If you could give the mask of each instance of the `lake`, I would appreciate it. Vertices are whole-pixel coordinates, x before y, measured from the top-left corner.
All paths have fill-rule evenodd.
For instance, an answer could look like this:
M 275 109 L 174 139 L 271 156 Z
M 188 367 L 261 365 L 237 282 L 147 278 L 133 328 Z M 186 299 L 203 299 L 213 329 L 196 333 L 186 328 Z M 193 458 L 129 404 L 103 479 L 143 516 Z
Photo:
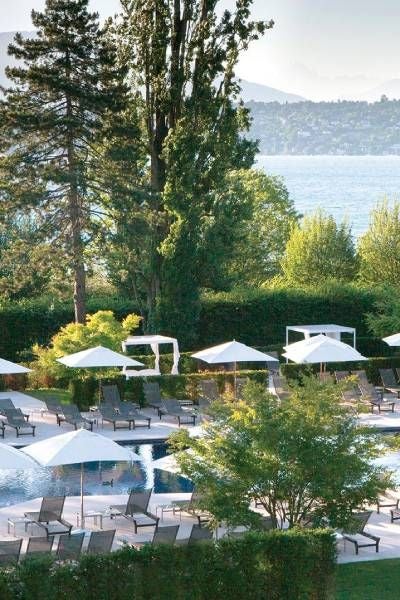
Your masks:
M 337 221 L 347 219 L 356 238 L 368 228 L 370 209 L 386 196 L 389 200 L 400 199 L 400 156 L 270 156 L 258 155 L 257 165 L 270 174 L 283 176 L 292 199 L 298 211 L 305 215 L 320 206 L 334 216 Z

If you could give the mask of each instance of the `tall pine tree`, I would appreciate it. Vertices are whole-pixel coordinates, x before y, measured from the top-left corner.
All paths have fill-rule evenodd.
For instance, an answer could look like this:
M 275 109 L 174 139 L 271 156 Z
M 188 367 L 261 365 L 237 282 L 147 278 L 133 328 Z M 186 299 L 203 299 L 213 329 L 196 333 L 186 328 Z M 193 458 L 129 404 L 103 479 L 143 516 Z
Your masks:
M 0 213 L 4 215 L 15 212 L 33 214 L 44 238 L 64 249 L 69 270 L 73 276 L 75 321 L 84 323 L 86 314 L 85 283 L 85 246 L 90 240 L 93 218 L 104 190 L 97 170 L 98 146 L 104 136 L 104 122 L 112 123 L 112 115 L 119 113 L 124 106 L 126 91 L 122 83 L 122 73 L 115 65 L 115 54 L 98 24 L 98 15 L 88 13 L 88 0 L 47 0 L 44 12 L 32 11 L 32 21 L 37 33 L 36 37 L 26 39 L 18 33 L 8 52 L 19 60 L 19 66 L 6 70 L 12 85 L 6 92 L 0 108 L 1 137 L 0 186 Z
M 241 52 L 274 24 L 251 20 L 251 0 L 236 0 L 234 10 L 218 16 L 218 0 L 120 0 L 124 11 L 118 27 L 120 43 L 127 66 L 131 68 L 131 79 L 144 126 L 143 142 L 147 152 L 149 169 L 147 176 L 148 193 L 145 203 L 141 197 L 136 209 L 132 211 L 137 223 L 147 223 L 147 243 L 141 248 L 134 248 L 135 264 L 146 263 L 150 266 L 141 272 L 141 278 L 147 277 L 145 284 L 149 330 L 156 327 L 179 335 L 188 344 L 193 342 L 194 327 L 199 309 L 200 275 L 216 257 L 207 240 L 213 239 L 210 230 L 220 226 L 219 218 L 227 219 L 229 214 L 236 220 L 241 218 L 240 207 L 232 207 L 222 192 L 225 177 L 232 169 L 249 168 L 254 160 L 257 145 L 242 137 L 249 124 L 249 114 L 238 102 L 239 87 L 236 82 L 234 70 Z M 230 234 L 226 232 L 226 253 L 230 251 Z

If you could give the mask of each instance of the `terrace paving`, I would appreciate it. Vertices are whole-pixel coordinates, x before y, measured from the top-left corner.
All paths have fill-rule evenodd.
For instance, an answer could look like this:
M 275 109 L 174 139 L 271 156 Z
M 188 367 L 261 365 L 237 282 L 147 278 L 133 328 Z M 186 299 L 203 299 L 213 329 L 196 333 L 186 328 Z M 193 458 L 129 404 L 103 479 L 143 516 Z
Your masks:
M 69 431 L 74 430 L 72 425 L 63 422 L 59 427 L 56 422 L 56 417 L 45 412 L 45 404 L 33 397 L 19 392 L 13 391 L 9 392 L 0 392 L 0 398 L 10 398 L 17 407 L 30 414 L 30 422 L 36 426 L 35 438 L 28 434 L 17 438 L 14 429 L 6 428 L 4 441 L 1 437 L 1 442 L 20 447 Z M 115 432 L 111 423 L 102 423 L 99 419 L 92 430 L 118 442 L 147 443 L 166 440 L 170 434 L 178 429 L 178 424 L 176 420 L 168 416 L 163 416 L 161 422 L 154 410 L 145 408 L 142 412 L 152 418 L 150 430 L 146 427 L 139 427 L 131 430 L 118 428 Z M 201 429 L 198 425 L 187 427 L 193 434 L 200 433 Z M 92 418 L 96 417 L 96 413 L 82 413 Z

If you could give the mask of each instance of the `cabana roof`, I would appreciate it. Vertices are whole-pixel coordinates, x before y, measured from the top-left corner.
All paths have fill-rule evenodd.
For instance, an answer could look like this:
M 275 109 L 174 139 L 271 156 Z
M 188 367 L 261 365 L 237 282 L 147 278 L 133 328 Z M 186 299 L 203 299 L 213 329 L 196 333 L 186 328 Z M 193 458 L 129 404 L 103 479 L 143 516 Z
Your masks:
M 320 324 L 316 325 L 303 325 L 287 326 L 286 329 L 292 331 L 294 331 L 306 334 L 306 333 L 311 334 L 341 333 L 353 333 L 356 331 L 355 328 L 333 324 Z

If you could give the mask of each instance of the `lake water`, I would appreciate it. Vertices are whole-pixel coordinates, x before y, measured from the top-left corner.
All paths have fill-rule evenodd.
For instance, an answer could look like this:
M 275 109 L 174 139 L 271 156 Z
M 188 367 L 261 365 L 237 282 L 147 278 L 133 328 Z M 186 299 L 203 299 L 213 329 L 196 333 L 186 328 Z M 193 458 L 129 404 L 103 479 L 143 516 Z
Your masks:
M 84 465 L 85 474 L 84 485 L 84 495 L 104 495 L 129 493 L 132 488 L 138 491 L 152 487 L 156 493 L 181 492 L 192 492 L 192 483 L 187 479 L 162 470 L 153 469 L 152 461 L 167 455 L 167 448 L 165 444 L 142 444 L 133 446 L 126 446 L 141 456 L 141 461 L 133 462 L 131 466 L 124 463 L 88 463 Z M 77 497 L 80 493 L 80 465 L 69 465 L 52 468 L 40 468 L 22 471 L 6 470 L 0 470 L 0 508 L 39 497 L 46 496 L 71 495 Z
M 368 227 L 370 209 L 385 197 L 400 200 L 400 156 L 260 156 L 258 158 L 258 166 L 263 168 L 267 173 L 283 176 L 290 194 L 298 211 L 305 215 L 319 207 L 323 208 L 334 216 L 337 221 L 347 219 L 355 236 L 362 234 Z

